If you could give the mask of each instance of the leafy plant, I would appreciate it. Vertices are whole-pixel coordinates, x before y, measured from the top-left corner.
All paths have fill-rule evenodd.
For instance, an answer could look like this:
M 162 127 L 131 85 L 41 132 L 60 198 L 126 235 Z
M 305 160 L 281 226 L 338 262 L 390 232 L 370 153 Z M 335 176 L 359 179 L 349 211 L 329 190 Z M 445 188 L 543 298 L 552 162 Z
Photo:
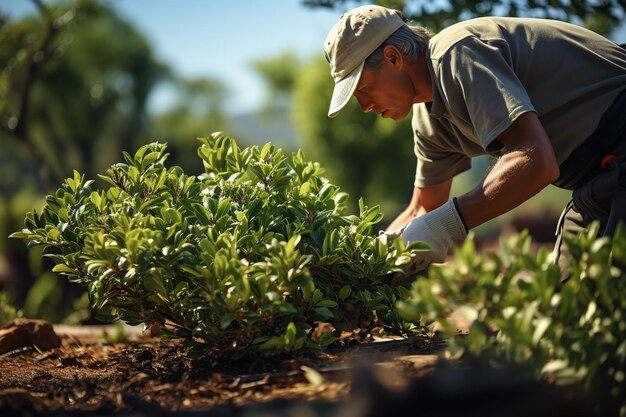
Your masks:
M 132 156 L 124 152 L 125 163 L 114 164 L 101 178 L 111 185 L 107 190 L 98 190 L 77 171 L 52 195 L 47 197 L 42 213 L 28 212 L 24 229 L 11 237 L 26 239 L 30 245 L 45 245 L 49 256 L 56 264 L 53 270 L 87 286 L 91 303 L 104 319 L 121 319 L 132 325 L 157 323 L 164 327 L 165 337 L 184 338 L 187 345 L 225 352 L 279 351 L 324 347 L 334 342 L 341 331 L 382 325 L 393 331 L 403 333 L 421 330 L 398 316 L 393 304 L 408 295 L 407 285 L 390 285 L 392 278 L 400 276 L 412 250 L 421 250 L 418 243 L 406 248 L 400 238 L 386 243 L 372 235 L 372 226 L 383 218 L 377 207 L 368 208 L 360 201 L 360 215 L 344 215 L 347 195 L 325 179 L 320 164 L 306 161 L 300 150 L 289 158 L 272 144 L 240 149 L 234 140 L 218 132 L 202 140 L 198 152 L 206 172 L 198 177 L 186 175 L 180 167 L 166 167 L 166 144 L 153 143 L 142 147 Z M 337 330 L 314 340 L 311 336 L 318 322 L 329 322 Z
M 5 324 L 10 321 L 21 316 L 22 315 L 21 311 L 16 308 L 12 302 L 9 296 L 6 292 L 0 292 L 0 326 Z
M 527 232 L 502 242 L 499 254 L 478 255 L 471 239 L 457 250 L 454 263 L 429 268 L 429 279 L 415 280 L 408 300 L 398 302 L 402 316 L 413 321 L 439 322 L 445 334 L 449 337 L 452 355 L 458 359 L 479 358 L 497 365 L 520 364 L 534 376 L 565 384 L 579 382 L 594 395 L 607 396 L 598 405 L 610 407 L 612 403 L 622 407 L 622 413 L 626 413 L 626 386 L 624 382 L 626 363 L 626 229 L 620 226 L 612 240 L 596 237 L 598 228 L 596 223 L 588 232 L 566 242 L 572 254 L 569 266 L 572 276 L 566 283 L 561 283 L 559 270 L 545 249 L 534 255 Z M 468 335 L 457 334 L 454 325 L 448 318 L 453 309 L 464 316 L 472 324 Z

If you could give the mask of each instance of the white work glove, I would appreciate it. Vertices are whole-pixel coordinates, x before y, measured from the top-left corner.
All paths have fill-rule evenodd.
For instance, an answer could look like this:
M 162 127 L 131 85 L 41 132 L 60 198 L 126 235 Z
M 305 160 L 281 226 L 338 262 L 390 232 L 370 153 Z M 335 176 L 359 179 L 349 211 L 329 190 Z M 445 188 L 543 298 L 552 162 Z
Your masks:
M 424 269 L 434 262 L 444 262 L 450 248 L 455 241 L 463 241 L 467 236 L 467 230 L 452 199 L 442 206 L 415 219 L 410 222 L 401 230 L 403 241 L 407 245 L 411 242 L 419 241 L 424 242 L 430 246 L 431 250 L 415 252 L 411 255 L 412 260 L 410 264 L 410 270 L 416 272 Z

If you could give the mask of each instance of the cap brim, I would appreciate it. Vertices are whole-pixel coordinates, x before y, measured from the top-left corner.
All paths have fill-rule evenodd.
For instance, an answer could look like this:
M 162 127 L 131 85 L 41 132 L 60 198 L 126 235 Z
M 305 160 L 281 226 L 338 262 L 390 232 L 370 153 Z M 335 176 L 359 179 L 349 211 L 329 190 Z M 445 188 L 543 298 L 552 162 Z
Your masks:
M 364 65 L 362 61 L 360 65 L 347 76 L 343 79 L 335 84 L 328 113 L 328 117 L 332 118 L 336 116 L 341 109 L 345 106 L 353 94 L 359 81 Z

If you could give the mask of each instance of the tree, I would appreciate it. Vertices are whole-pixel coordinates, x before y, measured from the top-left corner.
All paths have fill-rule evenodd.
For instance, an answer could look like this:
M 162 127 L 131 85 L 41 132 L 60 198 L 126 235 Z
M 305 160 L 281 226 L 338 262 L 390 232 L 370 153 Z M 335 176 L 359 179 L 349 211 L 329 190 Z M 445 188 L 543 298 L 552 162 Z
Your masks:
M 199 145 L 195 138 L 204 137 L 215 131 L 231 131 L 231 126 L 223 110 L 223 104 L 229 92 L 220 81 L 209 78 L 202 78 L 186 79 L 177 77 L 172 79 L 170 84 L 176 94 L 176 102 L 167 110 L 153 116 L 150 137 L 160 141 L 168 143 L 173 163 L 182 167 L 191 172 L 201 172 L 202 165 L 197 164 L 196 151 Z
M 597 0 L 592 1 L 578 0 L 471 0 L 447 0 L 447 2 L 434 2 L 430 0 L 377 0 L 373 3 L 403 11 L 409 20 L 414 20 L 421 25 L 437 31 L 458 21 L 474 17 L 492 15 L 549 18 L 579 23 L 599 33 L 608 34 L 621 22 L 626 11 L 626 0 Z M 337 8 L 344 7 L 348 0 L 302 0 L 303 4 L 310 7 L 318 7 Z
M 0 82 L 0 125 L 3 129 L 2 138 L 11 139 L 11 144 L 3 141 L 3 150 L 13 149 L 17 145 L 25 145 L 31 157 L 27 164 L 41 167 L 40 178 L 45 187 L 50 189 L 71 173 L 72 168 L 82 169 L 91 175 L 108 166 L 124 144 L 130 145 L 145 130 L 147 98 L 158 81 L 168 76 L 168 68 L 156 61 L 146 39 L 112 10 L 94 1 L 82 1 L 66 5 L 45 6 L 40 0 L 34 0 L 41 14 L 15 22 L 5 22 L 0 33 L 0 42 L 3 46 L 0 61 L 3 70 Z
M 266 81 L 268 92 L 262 111 L 271 113 L 277 109 L 282 109 L 291 106 L 291 93 L 295 84 L 301 64 L 298 58 L 292 52 L 286 52 L 279 55 L 265 59 L 257 60 L 252 63 L 253 69 Z
M 295 150 L 297 146 L 291 119 L 291 109 L 293 105 L 293 89 L 302 64 L 301 60 L 295 53 L 287 51 L 272 57 L 252 61 L 252 69 L 262 78 L 266 85 L 266 92 L 264 101 L 254 115 L 249 119 L 257 130 L 256 141 L 262 137 L 263 141 L 270 140 L 286 149 Z M 246 121 L 239 118 L 238 122 L 244 122 L 235 127 L 238 131 L 243 128 L 249 131 L 245 126 Z M 252 139 L 252 135 L 242 132 L 238 135 Z

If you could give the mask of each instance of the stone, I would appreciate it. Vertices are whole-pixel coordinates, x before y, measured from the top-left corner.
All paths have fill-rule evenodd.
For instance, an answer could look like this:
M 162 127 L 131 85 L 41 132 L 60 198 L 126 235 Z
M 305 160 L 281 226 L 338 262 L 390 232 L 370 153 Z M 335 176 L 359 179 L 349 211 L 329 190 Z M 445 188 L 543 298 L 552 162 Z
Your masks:
M 27 346 L 35 346 L 41 350 L 50 350 L 61 346 L 61 340 L 49 322 L 42 320 L 21 319 L 21 318 L 12 321 L 0 328 L 0 354 L 12 351 Z

